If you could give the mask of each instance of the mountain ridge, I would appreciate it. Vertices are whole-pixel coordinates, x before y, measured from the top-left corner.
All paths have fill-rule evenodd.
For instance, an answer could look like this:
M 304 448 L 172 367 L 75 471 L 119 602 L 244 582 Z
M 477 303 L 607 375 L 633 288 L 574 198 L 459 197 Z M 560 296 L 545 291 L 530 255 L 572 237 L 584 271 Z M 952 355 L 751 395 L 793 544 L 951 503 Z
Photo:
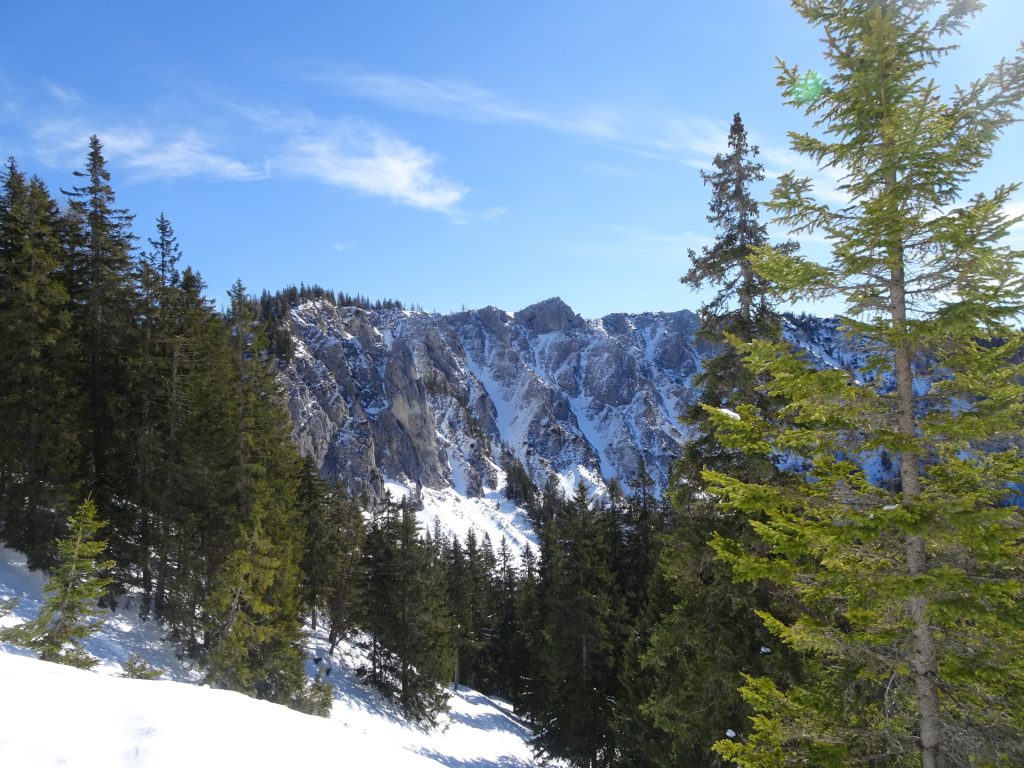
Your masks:
M 472 497 L 499 486 L 503 451 L 514 455 L 539 487 L 553 474 L 567 491 L 580 479 L 597 490 L 612 476 L 629 489 L 643 466 L 658 494 L 667 486 L 669 466 L 688 434 L 677 418 L 695 401 L 693 378 L 714 346 L 696 337 L 700 319 L 691 311 L 610 314 L 596 320 L 584 320 L 557 296 L 513 312 L 491 307 L 442 315 L 410 310 L 336 307 L 326 300 L 303 301 L 291 309 L 287 321 L 295 352 L 281 370 L 299 448 L 312 456 L 326 477 L 342 480 L 355 492 L 379 496 L 388 480 L 432 488 L 453 487 Z

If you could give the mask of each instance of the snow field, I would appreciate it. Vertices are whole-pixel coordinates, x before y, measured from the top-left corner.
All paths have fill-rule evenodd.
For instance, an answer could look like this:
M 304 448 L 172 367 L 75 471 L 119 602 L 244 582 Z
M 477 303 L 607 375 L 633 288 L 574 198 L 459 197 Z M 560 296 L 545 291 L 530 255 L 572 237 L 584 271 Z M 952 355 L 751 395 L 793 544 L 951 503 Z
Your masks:
M 15 646 L 0 644 L 0 766 L 7 768 L 186 768 L 193 766 L 291 767 L 333 765 L 396 768 L 426 766 L 526 768 L 533 764 L 529 730 L 512 717 L 509 707 L 463 687 L 451 696 L 451 710 L 433 731 L 406 722 L 396 709 L 357 682 L 356 670 L 366 659 L 357 643 L 342 644 L 328 660 L 326 636 L 322 630 L 309 637 L 309 651 L 331 665 L 335 699 L 330 719 L 310 716 L 236 693 L 200 685 L 201 673 L 179 662 L 156 621 L 139 621 L 135 605 L 124 605 L 122 611 L 110 615 L 99 633 L 85 644 L 102 662 L 91 672 L 37 660 Z M 0 547 L 0 602 L 18 597 L 16 611 L 0 621 L 6 627 L 34 616 L 41 603 L 44 575 L 27 571 L 23 555 Z M 166 673 L 160 680 L 120 679 L 121 663 L 135 652 Z

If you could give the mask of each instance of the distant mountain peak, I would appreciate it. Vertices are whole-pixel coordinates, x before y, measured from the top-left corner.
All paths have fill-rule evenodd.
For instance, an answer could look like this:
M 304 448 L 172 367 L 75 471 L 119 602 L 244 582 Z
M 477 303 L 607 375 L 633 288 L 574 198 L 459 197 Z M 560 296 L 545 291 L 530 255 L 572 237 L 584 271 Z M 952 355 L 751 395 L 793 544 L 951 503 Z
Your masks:
M 572 308 L 559 297 L 553 297 L 529 306 L 515 313 L 514 320 L 524 327 L 538 334 L 542 334 L 584 327 L 586 323 Z

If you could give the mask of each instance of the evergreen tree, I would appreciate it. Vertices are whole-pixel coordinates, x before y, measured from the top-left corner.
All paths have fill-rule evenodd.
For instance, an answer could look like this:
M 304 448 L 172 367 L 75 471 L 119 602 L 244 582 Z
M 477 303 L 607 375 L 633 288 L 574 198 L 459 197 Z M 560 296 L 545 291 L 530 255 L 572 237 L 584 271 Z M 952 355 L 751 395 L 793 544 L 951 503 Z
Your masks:
M 301 563 L 305 530 L 296 504 L 300 460 L 289 440 L 289 422 L 271 366 L 265 358 L 266 343 L 251 300 L 240 281 L 230 292 L 229 332 L 233 375 L 227 377 L 230 390 L 217 404 L 226 416 L 219 419 L 229 443 L 225 467 L 226 494 L 217 499 L 216 518 L 203 521 L 209 587 L 204 605 L 204 645 L 209 654 L 210 680 L 257 697 L 301 708 L 307 707 L 307 683 L 302 669 L 301 592 Z M 227 536 L 232 524 L 236 531 L 234 537 Z
M 303 603 L 309 607 L 312 630 L 316 630 L 318 623 L 318 613 L 325 609 L 337 566 L 335 558 L 339 553 L 337 542 L 339 531 L 331 522 L 331 499 L 328 487 L 311 458 L 306 456 L 301 464 L 296 502 L 300 515 L 306 526 L 301 567 L 303 578 Z
M 546 556 L 549 560 L 550 582 L 548 588 L 541 669 L 544 681 L 543 706 L 534 745 L 539 753 L 562 759 L 575 766 L 590 768 L 608 764 L 613 754 L 611 735 L 611 703 L 615 688 L 612 630 L 614 605 L 612 576 L 608 564 L 609 547 L 606 526 L 591 502 L 581 481 L 574 496 L 553 519 Z
M 122 663 L 122 667 L 123 671 L 121 677 L 129 679 L 157 679 L 163 674 L 162 670 L 155 668 L 148 664 L 144 658 L 138 653 L 133 653 L 127 660 Z
M 312 459 L 307 456 L 303 461 L 299 477 L 298 508 L 307 528 L 301 566 L 303 576 L 303 601 L 310 611 L 312 628 L 316 630 L 318 611 L 328 618 L 331 648 L 362 618 L 365 586 L 362 570 L 362 546 L 365 535 L 362 513 L 359 504 L 340 488 L 331 488 L 322 478 Z
M 362 562 L 362 549 L 365 538 L 365 525 L 363 513 L 363 504 L 338 487 L 331 492 L 331 529 L 336 531 L 335 544 L 337 551 L 334 556 L 335 568 L 327 597 L 327 610 L 329 625 L 329 639 L 332 650 L 340 639 L 351 630 L 362 625 L 366 611 L 367 592 L 366 587 L 366 575 Z
M 515 598 L 515 608 L 519 628 L 509 652 L 516 665 L 517 673 L 517 709 L 521 709 L 531 723 L 536 724 L 544 713 L 545 689 L 543 677 L 542 654 L 544 646 L 544 626 L 545 606 L 544 593 L 537 556 L 532 547 L 528 545 L 523 549 L 521 570 Z
M 371 521 L 364 550 L 368 569 L 368 588 L 373 597 L 369 602 L 367 624 L 373 638 L 371 682 L 387 695 L 394 697 L 408 717 L 432 725 L 447 706 L 447 688 L 453 673 L 452 621 L 444 591 L 443 576 L 435 550 L 419 536 L 415 512 L 405 499 L 398 505 L 386 497 L 380 511 Z
M 233 475 L 239 440 L 233 425 L 235 409 L 229 406 L 238 390 L 233 383 L 238 374 L 225 325 L 203 294 L 206 286 L 198 274 L 186 268 L 173 294 L 173 327 L 168 339 L 170 364 L 168 371 L 166 433 L 162 439 L 167 472 L 159 479 L 160 497 L 154 539 L 155 559 L 154 608 L 189 654 L 201 654 L 204 629 L 203 605 L 214 573 L 238 534 L 238 516 L 232 512 L 234 480 Z
M 58 274 L 63 255 L 57 206 L 39 179 L 27 180 L 11 158 L 4 173 L 0 195 L 0 327 L 4 327 L 4 342 L 0 350 L 0 423 L 4 424 L 5 438 L 0 444 L 0 538 L 27 553 L 30 566 L 50 564 L 58 519 L 54 511 L 65 504 L 72 490 L 78 457 L 74 419 L 77 408 L 71 371 L 73 356 L 67 291 Z
M 495 605 L 494 635 L 491 642 L 493 660 L 494 680 L 494 692 L 512 701 L 519 700 L 522 689 L 522 678 L 525 672 L 525 653 L 522 635 L 523 631 L 519 597 L 520 579 L 511 547 L 503 535 L 497 553 L 497 593 Z
M 702 402 L 683 415 L 693 435 L 673 468 L 668 496 L 678 520 L 661 555 L 657 600 L 651 603 L 645 619 L 648 643 L 640 652 L 650 697 L 641 707 L 638 729 L 662 733 L 651 738 L 667 741 L 666 762 L 716 766 L 721 760 L 711 747 L 728 731 L 746 734 L 749 710 L 738 692 L 745 674 L 770 674 L 785 683 L 796 665 L 790 654 L 780 652 L 754 611 L 772 609 L 782 613 L 786 598 L 783 589 L 770 589 L 766 583 L 734 584 L 729 565 L 714 559 L 709 543 L 716 534 L 752 542 L 754 531 L 743 516 L 721 507 L 709 493 L 700 472 L 706 469 L 728 472 L 750 481 L 768 482 L 779 476 L 772 455 L 747 455 L 720 442 L 709 415 L 755 402 L 768 417 L 778 407 L 757 391 L 758 379 L 743 366 L 738 352 L 724 343 L 727 337 L 749 341 L 755 338 L 780 339 L 781 321 L 766 282 L 754 272 L 751 249 L 767 246 L 766 224 L 760 223 L 752 185 L 764 179 L 763 167 L 756 159 L 758 148 L 750 144 L 738 113 L 729 132 L 729 153 L 715 157 L 715 173 L 701 175 L 712 187 L 709 220 L 719 232 L 714 245 L 690 256 L 694 264 L 683 280 L 696 288 L 706 282 L 722 287 L 713 300 L 702 308 L 701 335 L 718 346 L 718 353 L 706 360 L 696 382 Z M 780 253 L 793 253 L 796 243 L 789 242 L 777 247 Z M 659 616 L 653 612 L 659 603 L 663 610 Z
M 739 345 L 766 395 L 785 400 L 785 426 L 763 420 L 753 408 L 739 408 L 740 420 L 714 415 L 723 442 L 757 456 L 785 453 L 800 470 L 785 484 L 753 482 L 724 473 L 707 473 L 711 488 L 730 508 L 761 516 L 754 544 L 721 536 L 714 545 L 741 580 L 769 579 L 794 586 L 802 611 L 792 620 L 764 611 L 765 624 L 784 642 L 815 660 L 807 681 L 786 689 L 763 677 L 749 678 L 743 693 L 756 712 L 749 740 L 719 742 L 722 755 L 742 766 L 825 765 L 1018 765 L 1024 762 L 1024 707 L 1021 510 L 1009 490 L 1024 474 L 1020 427 L 1024 403 L 1018 354 L 1024 339 L 1014 323 L 1022 308 L 1021 254 L 999 244 L 1009 225 L 1003 209 L 1016 184 L 960 201 L 962 188 L 984 161 L 1024 97 L 1024 57 L 1001 63 L 987 76 L 945 98 L 927 73 L 952 47 L 946 38 L 961 31 L 977 3 L 798 0 L 794 6 L 812 25 L 822 27 L 831 72 L 817 96 L 805 87 L 808 75 L 781 63 L 780 81 L 788 99 L 816 117 L 822 135 L 793 133 L 794 149 L 841 171 L 847 203 L 835 206 L 813 199 L 811 181 L 783 175 L 770 205 L 785 227 L 823 231 L 832 243 L 832 261 L 823 266 L 765 248 L 757 255 L 757 270 L 779 285 L 781 296 L 840 295 L 847 301 L 846 329 L 872 354 L 866 371 L 813 371 L 784 344 L 761 340 Z M 888 453 L 899 475 L 893 487 L 866 471 L 863 456 Z
M 297 570 L 275 545 L 267 525 L 268 519 L 261 505 L 255 504 L 251 525 L 242 529 L 236 547 L 219 571 L 208 609 L 219 621 L 209 657 L 208 682 L 273 702 L 293 705 L 302 699 L 306 678 L 303 668 L 302 636 L 296 599 L 298 575 Z
M 456 640 L 456 657 L 455 682 L 488 693 L 494 693 L 495 681 L 494 659 L 498 652 L 495 648 L 498 590 L 494 572 L 494 557 L 487 534 L 482 543 L 478 542 L 475 530 L 471 528 L 466 534 L 464 546 L 453 537 L 447 571 L 447 580 Z
M 184 308 L 177 265 L 181 253 L 170 223 L 162 213 L 156 222 L 157 240 L 149 239 L 152 251 L 140 253 L 135 263 L 137 333 L 138 353 L 129 370 L 131 378 L 130 401 L 133 414 L 135 454 L 132 464 L 131 493 L 139 507 L 137 549 L 133 559 L 140 566 L 143 597 L 140 614 L 147 617 L 152 606 L 154 595 L 154 568 L 159 568 L 157 553 L 160 521 L 168 516 L 173 503 L 168 478 L 178 469 L 174 466 L 176 413 L 177 379 L 180 350 L 178 344 L 179 314 Z
M 41 659 L 89 669 L 99 661 L 87 653 L 80 643 L 98 631 L 102 624 L 103 609 L 98 607 L 98 601 L 111 580 L 106 574 L 113 565 L 112 561 L 99 559 L 106 549 L 106 543 L 97 538 L 103 527 L 93 501 L 89 498 L 67 519 L 67 534 L 57 542 L 57 561 L 44 588 L 46 601 L 35 619 L 0 633 L 0 638 L 37 650 Z
M 537 492 L 536 487 L 522 463 L 507 447 L 503 445 L 502 449 L 500 465 L 506 476 L 505 495 L 507 499 L 515 504 L 525 507 L 529 507 L 534 503 Z
M 124 209 L 118 208 L 99 138 L 92 136 L 85 170 L 74 174 L 86 181 L 66 193 L 69 205 L 68 257 L 65 268 L 82 367 L 79 377 L 85 400 L 81 421 L 81 439 L 86 452 L 85 487 L 95 501 L 101 516 L 112 523 L 109 529 L 111 553 L 122 570 L 120 578 L 125 579 L 136 533 L 127 487 L 133 458 L 127 417 L 129 400 L 127 364 L 137 356 L 133 314 L 135 299 L 132 282 L 133 236 L 130 230 L 132 216 Z
M 708 222 L 714 224 L 719 234 L 712 246 L 703 248 L 700 254 L 690 250 L 691 269 L 681 279 L 682 283 L 698 289 L 708 283 L 720 287 L 715 297 L 702 307 L 702 316 L 705 322 L 735 312 L 734 321 L 748 327 L 763 315 L 771 312 L 771 303 L 765 280 L 754 270 L 750 257 L 750 248 L 767 245 L 767 226 L 759 221 L 758 204 L 751 194 L 751 185 L 764 180 L 763 166 L 754 159 L 760 153 L 757 147 L 748 143 L 746 130 L 737 112 L 731 126 L 728 141 L 729 153 L 716 155 L 713 164 L 717 170 L 710 173 L 702 171 L 701 178 L 712 187 L 711 213 L 707 217 Z M 791 252 L 796 246 L 789 243 L 778 247 L 784 252 Z
M 618 678 L 620 689 L 613 706 L 613 725 L 616 750 L 613 765 L 633 768 L 679 764 L 673 757 L 671 737 L 665 729 L 658 727 L 648 706 L 656 691 L 668 686 L 661 681 L 665 668 L 646 659 L 651 647 L 654 630 L 671 606 L 674 596 L 658 566 L 663 540 L 669 532 L 667 505 L 659 505 L 650 492 L 650 481 L 642 462 L 634 485 L 638 492 L 625 501 L 621 553 L 615 567 L 615 574 L 624 609 L 621 624 L 625 634 L 620 641 Z M 675 665 L 669 677 L 673 680 L 680 679 L 681 665 Z M 695 682 L 687 679 L 684 685 Z
M 656 766 L 697 765 L 696 761 L 690 762 L 676 757 L 679 751 L 673 740 L 679 733 L 659 726 L 651 703 L 665 686 L 659 688 L 659 676 L 667 667 L 649 657 L 654 641 L 654 632 L 673 605 L 674 595 L 665 583 L 660 570 L 656 569 L 650 575 L 638 607 L 639 613 L 627 626 L 628 635 L 622 645 L 620 669 L 618 673 L 620 689 L 613 706 L 612 724 L 615 744 L 615 754 L 611 765 L 626 768 L 644 768 Z M 673 677 L 680 665 L 675 665 L 672 673 Z M 678 642 L 674 641 L 670 647 L 678 647 Z

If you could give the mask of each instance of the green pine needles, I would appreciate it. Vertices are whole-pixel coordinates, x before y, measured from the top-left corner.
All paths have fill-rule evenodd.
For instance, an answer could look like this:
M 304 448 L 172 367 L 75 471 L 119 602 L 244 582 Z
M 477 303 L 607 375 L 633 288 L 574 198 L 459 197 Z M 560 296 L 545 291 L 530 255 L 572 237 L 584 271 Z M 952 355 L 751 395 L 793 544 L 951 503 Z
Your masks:
M 740 420 L 709 409 L 723 445 L 778 460 L 794 470 L 778 482 L 758 483 L 711 471 L 704 478 L 726 508 L 749 514 L 758 539 L 753 544 L 720 536 L 713 545 L 741 581 L 769 580 L 794 588 L 800 611 L 791 621 L 761 612 L 766 627 L 809 660 L 804 682 L 785 688 L 761 677 L 749 677 L 742 693 L 755 712 L 750 739 L 719 741 L 718 753 L 740 766 L 936 766 L 1024 764 L 1024 516 L 1012 488 L 1024 478 L 1021 301 L 1024 291 L 1021 255 L 1001 243 L 1013 221 L 1003 211 L 1017 184 L 962 201 L 963 190 L 1024 98 L 1024 57 L 999 63 L 988 76 L 945 97 L 929 73 L 979 6 L 979 2 L 794 0 L 796 10 L 823 33 L 830 70 L 819 99 L 806 103 L 799 69 L 780 63 L 780 83 L 788 99 L 814 118 L 818 134 L 792 133 L 793 149 L 841 172 L 845 203 L 835 206 L 814 198 L 810 180 L 782 176 L 769 206 L 781 224 L 796 232 L 821 231 L 832 244 L 832 259 L 823 266 L 768 247 L 754 249 L 755 266 L 783 298 L 809 294 L 844 298 L 851 343 L 869 352 L 865 370 L 814 370 L 781 341 L 734 341 L 765 395 L 785 402 L 778 419 L 765 419 L 752 407 L 739 407 Z M 894 469 L 889 477 L 868 468 L 889 463 Z
M 107 549 L 106 542 L 97 538 L 104 526 L 99 519 L 95 503 L 89 498 L 67 520 L 67 534 L 57 542 L 57 561 L 44 588 L 46 599 L 36 619 L 3 631 L 2 639 L 36 650 L 41 659 L 86 669 L 96 666 L 99 660 L 85 652 L 82 642 L 97 632 L 102 624 L 102 609 L 98 607 L 98 601 L 112 580 L 105 575 L 114 565 L 112 561 L 100 559 Z

